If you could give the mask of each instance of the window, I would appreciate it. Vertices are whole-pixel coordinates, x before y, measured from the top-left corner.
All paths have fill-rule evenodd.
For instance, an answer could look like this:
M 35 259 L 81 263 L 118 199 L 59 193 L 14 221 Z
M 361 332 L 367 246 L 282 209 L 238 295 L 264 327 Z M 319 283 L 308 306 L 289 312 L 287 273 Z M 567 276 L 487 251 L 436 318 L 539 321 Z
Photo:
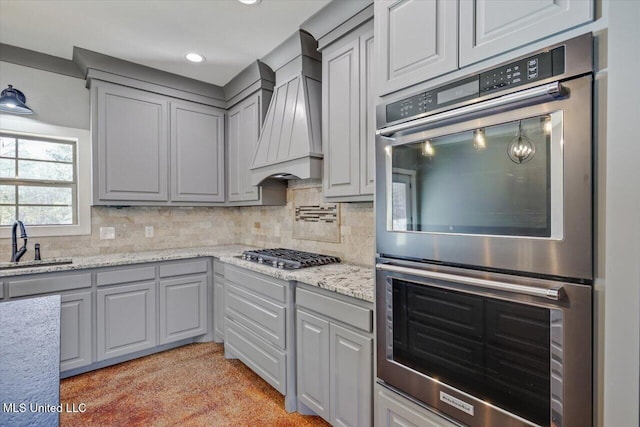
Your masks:
M 30 225 L 77 225 L 77 204 L 76 141 L 39 138 L 0 133 L 0 225 L 4 226 L 11 225 L 17 218 Z
M 0 114 L 0 238 L 10 237 L 11 226 L 16 218 L 26 223 L 28 237 L 90 234 L 91 230 L 90 197 L 91 193 L 90 164 L 90 139 L 88 130 L 56 126 L 25 119 L 21 117 L 10 117 Z

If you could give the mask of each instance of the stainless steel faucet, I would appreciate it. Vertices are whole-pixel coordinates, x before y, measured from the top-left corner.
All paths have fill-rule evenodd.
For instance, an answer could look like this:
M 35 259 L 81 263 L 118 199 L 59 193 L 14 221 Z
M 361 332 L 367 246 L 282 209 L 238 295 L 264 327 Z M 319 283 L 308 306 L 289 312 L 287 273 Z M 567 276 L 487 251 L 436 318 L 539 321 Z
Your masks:
M 12 253 L 11 262 L 18 262 L 27 251 L 27 235 L 25 227 L 22 221 L 16 220 L 12 226 Z M 19 237 L 23 239 L 23 245 L 18 251 L 17 242 L 17 231 L 18 225 L 20 228 L 21 236 Z

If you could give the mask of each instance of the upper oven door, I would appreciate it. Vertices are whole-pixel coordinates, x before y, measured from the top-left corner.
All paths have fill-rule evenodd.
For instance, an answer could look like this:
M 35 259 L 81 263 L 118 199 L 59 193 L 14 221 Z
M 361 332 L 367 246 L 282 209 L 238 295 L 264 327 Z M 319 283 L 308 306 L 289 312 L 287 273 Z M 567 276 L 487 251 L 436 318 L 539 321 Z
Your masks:
M 505 96 L 412 122 L 393 126 L 379 133 L 376 142 L 376 225 L 377 251 L 380 255 L 542 275 L 592 280 L 592 154 L 591 107 L 592 77 L 586 76 L 554 85 L 561 91 L 554 97 L 540 95 L 547 86 Z

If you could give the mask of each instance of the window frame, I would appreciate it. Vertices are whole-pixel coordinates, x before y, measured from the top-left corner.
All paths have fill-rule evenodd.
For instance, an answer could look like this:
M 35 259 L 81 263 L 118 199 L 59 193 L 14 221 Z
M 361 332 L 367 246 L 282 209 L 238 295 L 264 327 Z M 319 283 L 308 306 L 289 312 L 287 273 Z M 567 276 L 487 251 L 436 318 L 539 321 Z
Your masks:
M 90 134 L 89 130 L 63 127 L 36 122 L 31 119 L 27 119 L 20 117 L 12 117 L 2 114 L 0 118 L 0 132 L 18 138 L 41 139 L 47 141 L 74 142 L 75 166 L 74 170 L 75 184 L 75 208 L 73 214 L 77 220 L 76 224 L 42 225 L 34 225 L 26 224 L 28 237 L 66 236 L 91 234 L 91 213 L 90 209 L 91 181 L 90 171 L 91 167 L 91 159 Z M 0 226 L 0 238 L 11 238 L 11 225 L 6 226 Z M 13 180 L 12 184 L 33 184 L 46 183 L 46 180 Z

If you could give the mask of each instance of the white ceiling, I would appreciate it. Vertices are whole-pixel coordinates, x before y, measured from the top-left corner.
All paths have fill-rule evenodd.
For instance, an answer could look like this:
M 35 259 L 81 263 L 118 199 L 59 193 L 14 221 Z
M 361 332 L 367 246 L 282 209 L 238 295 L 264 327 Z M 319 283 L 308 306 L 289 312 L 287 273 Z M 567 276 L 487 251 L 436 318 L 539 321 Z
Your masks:
M 177 74 L 222 86 L 253 61 L 262 57 L 296 31 L 301 23 L 327 4 L 331 0 L 264 0 L 256 6 L 243 5 L 236 0 L 34 0 L 28 1 L 0 0 L 0 42 L 64 58 L 71 60 L 73 45 Z M 184 54 L 196 51 L 206 58 L 205 63 L 195 64 L 185 61 Z

